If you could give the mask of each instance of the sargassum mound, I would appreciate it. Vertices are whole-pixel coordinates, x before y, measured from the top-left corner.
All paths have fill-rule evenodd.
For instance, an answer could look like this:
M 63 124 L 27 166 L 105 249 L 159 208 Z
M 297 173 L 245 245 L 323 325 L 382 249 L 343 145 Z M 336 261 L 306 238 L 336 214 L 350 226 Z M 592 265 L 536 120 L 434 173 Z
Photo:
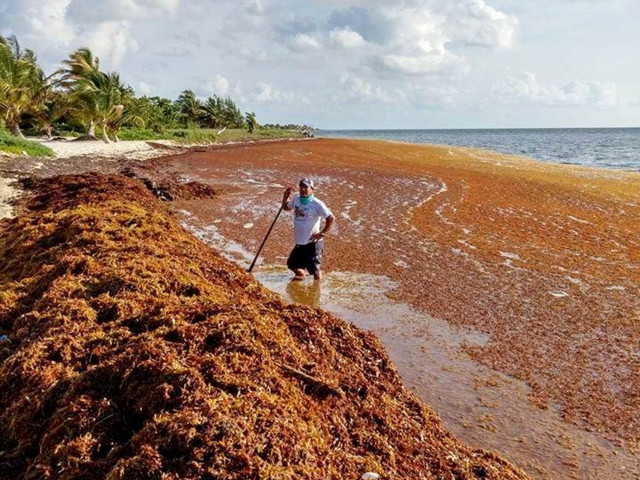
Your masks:
M 496 454 L 466 447 L 446 431 L 437 416 L 407 391 L 377 338 L 321 310 L 287 304 L 254 281 L 252 277 L 186 232 L 140 182 L 118 175 L 85 174 L 32 182 L 33 192 L 25 199 L 21 216 L 0 223 L 0 333 L 10 338 L 0 346 L 0 478 L 124 479 L 358 479 L 365 472 L 379 472 L 382 479 L 478 478 L 511 479 L 527 477 Z

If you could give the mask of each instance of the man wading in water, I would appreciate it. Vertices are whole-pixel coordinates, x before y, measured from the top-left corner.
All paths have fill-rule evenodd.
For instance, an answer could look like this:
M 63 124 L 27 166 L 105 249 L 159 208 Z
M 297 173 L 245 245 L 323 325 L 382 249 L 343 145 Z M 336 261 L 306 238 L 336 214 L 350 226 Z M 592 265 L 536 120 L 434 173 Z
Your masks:
M 295 273 L 294 280 L 302 280 L 307 274 L 312 274 L 317 281 L 322 278 L 321 264 L 324 242 L 323 237 L 330 230 L 335 218 L 332 213 L 323 202 L 313 196 L 314 185 L 312 180 L 305 177 L 299 181 L 299 195 L 295 195 L 290 199 L 294 187 L 288 187 L 284 193 L 282 205 L 284 210 L 289 211 L 294 210 L 294 235 L 295 245 L 287 261 L 287 267 Z M 325 219 L 324 228 L 320 231 L 321 219 Z

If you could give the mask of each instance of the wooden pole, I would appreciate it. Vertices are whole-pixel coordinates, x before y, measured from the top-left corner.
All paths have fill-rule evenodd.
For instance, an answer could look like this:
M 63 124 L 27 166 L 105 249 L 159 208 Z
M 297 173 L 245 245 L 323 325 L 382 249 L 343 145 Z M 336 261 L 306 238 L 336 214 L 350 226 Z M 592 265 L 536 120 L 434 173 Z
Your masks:
M 285 204 L 282 204 L 279 209 L 276 216 L 269 229 L 252 262 L 250 266 L 247 271 L 250 273 L 254 267 L 259 255 L 265 244 L 278 218 L 283 209 L 284 205 Z

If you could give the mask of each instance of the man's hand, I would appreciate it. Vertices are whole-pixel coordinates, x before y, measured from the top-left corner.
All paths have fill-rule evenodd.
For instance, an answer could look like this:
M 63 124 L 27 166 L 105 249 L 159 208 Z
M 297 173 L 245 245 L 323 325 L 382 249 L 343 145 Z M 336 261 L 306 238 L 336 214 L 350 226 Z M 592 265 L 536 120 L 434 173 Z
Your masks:
M 330 216 L 326 218 L 325 223 L 326 222 L 323 230 L 319 232 L 314 234 L 310 237 L 312 241 L 318 241 L 324 238 L 325 234 L 330 231 L 334 222 L 334 217 L 335 216 L 331 215 Z
M 288 201 L 291 195 L 295 188 L 290 186 L 285 189 L 283 197 L 283 201 Z
M 294 191 L 294 187 L 289 186 L 285 190 L 283 196 L 282 204 L 282 208 L 287 211 L 292 210 L 287 205 L 292 192 Z

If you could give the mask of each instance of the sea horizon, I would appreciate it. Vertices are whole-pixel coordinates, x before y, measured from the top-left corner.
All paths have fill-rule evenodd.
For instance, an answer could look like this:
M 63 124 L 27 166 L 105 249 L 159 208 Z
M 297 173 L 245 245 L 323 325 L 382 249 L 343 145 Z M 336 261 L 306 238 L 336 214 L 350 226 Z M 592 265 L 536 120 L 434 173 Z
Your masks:
M 462 127 L 454 128 L 450 127 L 434 128 L 331 128 L 311 127 L 316 131 L 332 132 L 355 131 L 372 131 L 376 132 L 383 131 L 391 131 L 406 130 L 413 131 L 436 130 L 633 130 L 635 129 L 640 130 L 640 126 L 636 127 L 481 127 Z
M 315 131 L 406 131 L 429 131 L 433 130 L 437 131 L 446 130 L 597 130 L 601 129 L 612 130 L 640 129 L 640 126 L 634 126 L 614 127 L 608 126 L 610 127 L 481 127 L 463 127 L 453 128 L 449 127 L 435 128 L 329 128 L 313 127 Z
M 431 144 L 479 148 L 493 150 L 501 153 L 522 156 L 542 161 L 621 170 L 640 171 L 640 127 L 551 127 L 547 128 L 486 128 L 434 129 L 316 129 L 316 137 L 389 140 L 420 144 Z

